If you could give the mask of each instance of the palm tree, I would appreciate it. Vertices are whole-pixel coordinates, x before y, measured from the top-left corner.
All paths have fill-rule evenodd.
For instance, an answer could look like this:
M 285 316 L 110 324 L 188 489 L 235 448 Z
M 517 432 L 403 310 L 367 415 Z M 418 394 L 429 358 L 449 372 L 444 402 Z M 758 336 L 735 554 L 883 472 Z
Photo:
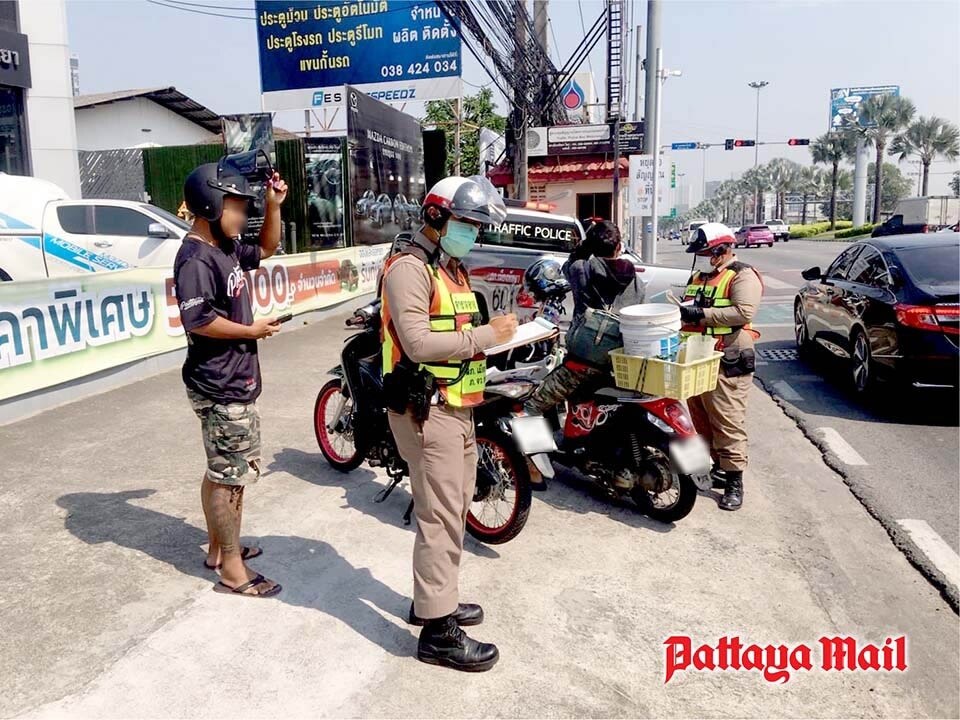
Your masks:
M 859 120 L 846 126 L 855 137 L 861 137 L 868 143 L 876 147 L 875 175 L 874 180 L 875 190 L 872 221 L 876 225 L 880 219 L 883 156 L 889 139 L 894 136 L 910 123 L 915 113 L 915 107 L 910 100 L 895 95 L 873 95 L 865 99 L 858 107 Z
M 767 166 L 761 165 L 748 170 L 743 174 L 742 181 L 748 184 L 751 189 L 752 196 L 754 201 L 753 210 L 754 222 L 760 222 L 762 218 L 760 213 L 762 201 L 762 194 L 771 188 L 771 177 Z
M 798 177 L 796 190 L 802 194 L 801 224 L 806 224 L 807 220 L 807 215 L 808 199 L 812 195 L 815 201 L 822 193 L 822 189 L 826 187 L 827 181 L 823 172 L 814 166 L 805 166 L 800 168 Z
M 949 183 L 949 187 L 956 197 L 960 197 L 960 171 L 955 171 Z
M 921 116 L 910 124 L 904 132 L 894 138 L 889 151 L 891 155 L 898 155 L 901 162 L 911 155 L 919 156 L 922 166 L 922 196 L 928 196 L 928 179 L 930 165 L 938 155 L 952 161 L 960 155 L 960 129 L 948 121 L 935 116 L 927 117 Z
M 782 218 L 785 212 L 785 202 L 786 194 L 795 190 L 798 184 L 800 167 L 797 163 L 783 158 L 776 158 L 767 164 L 767 172 L 772 188 L 777 194 L 775 206 L 775 217 Z
M 810 146 L 813 162 L 817 164 L 832 165 L 831 184 L 830 217 L 831 226 L 830 230 L 834 230 L 836 226 L 836 199 L 839 176 L 839 166 L 842 161 L 849 158 L 855 150 L 855 139 L 850 133 L 841 133 L 832 132 L 822 135 L 813 141 Z

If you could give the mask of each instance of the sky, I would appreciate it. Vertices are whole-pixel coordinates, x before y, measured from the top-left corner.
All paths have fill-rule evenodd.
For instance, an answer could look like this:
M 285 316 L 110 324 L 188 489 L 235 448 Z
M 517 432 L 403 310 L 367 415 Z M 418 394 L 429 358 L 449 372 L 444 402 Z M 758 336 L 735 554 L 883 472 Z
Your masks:
M 835 87 L 897 84 L 922 115 L 937 115 L 960 125 L 960 3 L 950 0 L 901 0 L 897 2 L 840 0 L 744 1 L 717 0 L 664 0 L 662 7 L 663 66 L 683 72 L 665 83 L 662 104 L 661 143 L 684 142 L 722 143 L 726 137 L 753 138 L 757 95 L 747 84 L 760 79 L 769 82 L 760 95 L 760 141 L 785 141 L 791 137 L 815 137 L 828 130 L 829 90 Z M 252 10 L 225 10 L 251 19 L 212 17 L 151 4 L 144 0 L 66 0 L 70 49 L 79 56 L 81 93 L 171 85 L 220 114 L 260 111 L 260 90 L 256 36 Z M 722 146 L 705 151 L 674 151 L 673 156 L 695 203 L 700 198 L 704 159 L 707 181 L 729 179 L 754 165 L 753 148 L 724 151 Z M 602 0 L 551 0 L 549 7 L 551 25 L 550 52 L 557 67 L 568 58 L 582 38 L 581 13 L 588 28 L 603 9 Z M 779 155 L 806 165 L 811 160 L 808 147 L 762 146 L 758 154 L 761 163 Z M 464 48 L 464 92 L 469 93 L 491 81 L 479 64 Z M 930 194 L 946 194 L 951 171 L 960 169 L 960 162 L 937 162 L 931 166 Z M 589 58 L 598 89 L 605 84 L 605 46 L 602 40 Z M 279 113 L 274 124 L 295 131 L 303 130 L 302 112 Z M 646 2 L 627 0 L 628 19 L 632 4 L 633 24 L 646 25 Z M 202 4 L 253 9 L 253 0 L 202 0 Z M 406 112 L 422 115 L 421 105 L 408 105 Z M 905 175 L 917 169 L 906 162 L 900 166 Z M 498 93 L 500 110 L 506 105 Z

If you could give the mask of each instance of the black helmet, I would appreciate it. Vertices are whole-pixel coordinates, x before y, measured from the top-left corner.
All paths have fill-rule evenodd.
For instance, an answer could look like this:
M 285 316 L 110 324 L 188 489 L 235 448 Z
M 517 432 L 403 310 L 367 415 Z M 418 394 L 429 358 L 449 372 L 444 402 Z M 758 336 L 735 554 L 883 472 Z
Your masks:
M 212 222 L 218 221 L 222 215 L 224 196 L 229 195 L 244 198 L 253 202 L 257 197 L 250 192 L 247 179 L 241 175 L 222 174 L 218 163 L 208 163 L 198 166 L 187 178 L 184 185 L 184 200 L 191 213 Z
M 438 231 L 452 217 L 456 219 L 464 219 L 487 225 L 498 225 L 506 219 L 506 207 L 502 198 L 487 178 L 480 176 L 465 177 L 451 176 L 436 183 L 427 194 L 423 204 L 422 215 L 425 222 Z M 434 208 L 440 212 L 431 212 L 431 208 Z
M 552 297 L 563 296 L 570 290 L 570 284 L 563 274 L 560 263 L 553 259 L 545 258 L 534 263 L 525 271 L 523 281 L 524 287 L 537 301 L 542 302 Z

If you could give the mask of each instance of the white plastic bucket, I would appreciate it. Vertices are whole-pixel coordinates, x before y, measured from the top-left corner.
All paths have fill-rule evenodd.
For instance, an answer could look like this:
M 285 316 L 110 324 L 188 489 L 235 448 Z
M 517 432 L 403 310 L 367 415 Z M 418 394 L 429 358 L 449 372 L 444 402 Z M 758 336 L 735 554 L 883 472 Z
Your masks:
M 675 305 L 666 303 L 652 303 L 628 306 L 620 310 L 620 327 L 626 354 L 635 356 L 668 358 L 676 355 L 680 342 L 681 317 L 679 309 Z

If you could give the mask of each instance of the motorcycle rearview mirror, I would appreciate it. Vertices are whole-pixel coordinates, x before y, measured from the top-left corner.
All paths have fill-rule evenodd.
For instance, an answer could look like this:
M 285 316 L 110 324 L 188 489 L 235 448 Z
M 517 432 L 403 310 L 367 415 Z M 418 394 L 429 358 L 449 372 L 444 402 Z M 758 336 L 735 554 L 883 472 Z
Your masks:
M 818 280 L 822 278 L 822 274 L 821 270 L 819 266 L 815 266 L 803 271 L 801 274 L 804 279 L 809 281 L 813 281 Z
M 218 176 L 241 175 L 251 182 L 265 181 L 272 178 L 274 171 L 271 161 L 264 150 L 258 149 L 245 152 L 226 155 L 219 160 L 218 167 Z

